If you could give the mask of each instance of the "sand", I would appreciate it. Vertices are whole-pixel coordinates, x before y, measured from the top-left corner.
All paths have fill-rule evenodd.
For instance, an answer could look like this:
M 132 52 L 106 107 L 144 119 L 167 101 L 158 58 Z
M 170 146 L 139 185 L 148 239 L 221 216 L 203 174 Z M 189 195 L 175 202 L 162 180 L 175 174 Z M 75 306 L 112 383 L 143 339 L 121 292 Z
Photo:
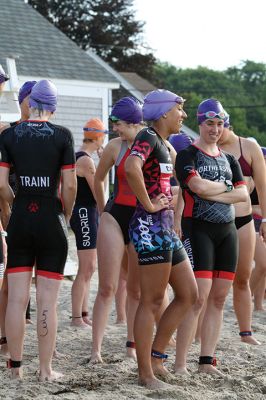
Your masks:
M 227 377 L 221 378 L 197 373 L 197 363 L 199 352 L 199 344 L 193 344 L 189 354 L 188 368 L 191 373 L 190 377 L 174 377 L 171 381 L 172 387 L 168 390 L 148 390 L 137 385 L 137 367 L 135 362 L 125 357 L 126 327 L 122 325 L 115 325 L 116 315 L 113 307 L 103 344 L 103 358 L 106 364 L 100 365 L 90 365 L 88 361 L 91 347 L 91 329 L 85 330 L 79 330 L 70 326 L 71 304 L 71 289 L 72 283 L 69 279 L 65 279 L 62 284 L 59 301 L 58 310 L 59 321 L 57 347 L 58 351 L 64 354 L 66 358 L 53 360 L 54 369 L 64 373 L 64 377 L 60 382 L 46 383 L 38 383 L 36 376 L 38 365 L 36 330 L 36 318 L 35 287 L 32 285 L 32 315 L 33 325 L 27 325 L 26 331 L 24 361 L 24 380 L 20 382 L 11 381 L 4 360 L 0 359 L 0 399 L 15 399 L 20 400 L 35 399 L 107 399 L 168 399 L 191 400 L 196 399 L 205 400 L 209 399 L 213 400 L 252 399 L 257 400 L 266 398 L 266 312 L 255 312 L 253 319 L 253 328 L 256 334 L 256 338 L 262 342 L 262 346 L 251 346 L 241 343 L 238 334 L 238 328 L 232 306 L 232 294 L 230 294 L 226 303 L 224 318 L 224 323 L 216 354 L 219 368 Z M 91 298 L 94 299 L 97 291 L 97 272 L 92 279 Z M 166 366 L 171 370 L 174 363 L 174 349 L 168 349 L 169 359 Z M 69 257 L 71 262 L 76 263 L 76 259 L 72 234 Z

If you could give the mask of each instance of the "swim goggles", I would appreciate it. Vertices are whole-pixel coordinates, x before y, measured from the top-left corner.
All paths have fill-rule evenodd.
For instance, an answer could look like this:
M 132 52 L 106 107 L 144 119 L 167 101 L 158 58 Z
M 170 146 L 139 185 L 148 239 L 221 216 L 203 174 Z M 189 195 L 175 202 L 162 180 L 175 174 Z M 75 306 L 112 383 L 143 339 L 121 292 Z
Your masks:
M 208 119 L 219 118 L 223 120 L 226 119 L 226 115 L 227 116 L 225 112 L 223 111 L 222 111 L 218 113 L 217 113 L 214 111 L 208 111 L 204 113 L 197 113 L 197 116 L 200 117 L 204 116 Z

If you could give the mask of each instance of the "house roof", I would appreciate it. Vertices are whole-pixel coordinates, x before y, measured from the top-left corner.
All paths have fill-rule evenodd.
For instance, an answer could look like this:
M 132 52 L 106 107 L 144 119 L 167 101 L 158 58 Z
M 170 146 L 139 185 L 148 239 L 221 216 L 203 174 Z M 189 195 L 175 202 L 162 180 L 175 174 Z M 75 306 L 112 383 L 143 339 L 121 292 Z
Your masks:
M 120 75 L 126 79 L 135 89 L 142 93 L 143 97 L 144 96 L 149 92 L 154 90 L 158 88 L 145 79 L 141 77 L 141 76 L 134 72 L 120 72 Z
M 91 57 L 64 34 L 29 5 L 25 4 L 23 0 L 1 0 L 0 25 L 0 35 L 1 39 L 0 56 L 0 63 L 6 68 L 5 60 L 9 56 L 18 56 L 16 63 L 18 75 L 52 78 L 104 82 L 109 82 L 116 83 L 117 79 Z

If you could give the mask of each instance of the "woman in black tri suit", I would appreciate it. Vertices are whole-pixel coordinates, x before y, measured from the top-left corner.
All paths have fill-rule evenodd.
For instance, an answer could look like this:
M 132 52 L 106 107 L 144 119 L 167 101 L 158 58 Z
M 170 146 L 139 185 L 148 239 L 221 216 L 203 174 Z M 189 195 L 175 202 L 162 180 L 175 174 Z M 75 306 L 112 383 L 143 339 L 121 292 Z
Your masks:
M 92 155 L 96 151 L 100 149 L 103 144 L 106 131 L 103 122 L 97 118 L 88 120 L 83 129 L 84 135 L 83 143 L 76 155 L 77 187 L 77 195 L 72 215 L 70 221 L 70 225 L 75 235 L 78 258 L 79 261 L 78 272 L 72 287 L 72 325 L 81 328 L 87 328 L 91 323 L 88 312 L 88 301 L 90 280 L 96 268 L 96 245 L 98 222 L 98 212 L 95 198 L 94 185 L 95 170 L 96 170 Z
M 226 115 L 220 102 L 215 99 L 208 99 L 199 104 L 197 115 L 200 136 L 198 140 L 184 150 L 178 153 L 176 160 L 176 174 L 181 186 L 184 202 L 182 221 L 183 242 L 190 259 L 198 285 L 199 293 L 199 298 L 192 310 L 188 313 L 177 334 L 177 338 L 175 371 L 180 374 L 187 374 L 186 363 L 187 352 L 195 334 L 198 319 L 201 311 L 206 303 L 206 307 L 201 332 L 201 348 L 199 360 L 199 372 L 222 374 L 216 368 L 214 362 L 214 354 L 222 323 L 223 307 L 227 295 L 232 285 L 235 274 L 238 252 L 238 246 L 237 233 L 234 221 L 234 208 L 232 204 L 247 200 L 248 195 L 240 166 L 234 157 L 219 150 L 217 143 L 223 132 Z
M 49 120 L 56 109 L 57 99 L 57 90 L 53 83 L 47 80 L 41 80 L 34 86 L 30 95 L 29 103 L 31 110 L 30 119 L 6 130 L 0 135 L 0 149 L 1 153 L 0 172 L 0 195 L 3 201 L 12 205 L 12 212 L 7 229 L 8 256 L 7 261 L 8 291 L 8 301 L 6 317 L 6 334 L 10 356 L 9 365 L 13 379 L 22 379 L 22 361 L 25 324 L 25 313 L 29 297 L 33 266 L 36 266 L 37 327 L 39 348 L 39 379 L 43 381 L 57 379 L 63 375 L 52 370 L 52 358 L 55 346 L 57 325 L 56 305 L 68 250 L 66 221 L 70 219 L 76 193 L 75 157 L 73 139 L 70 131 L 63 127 L 50 123 Z M 12 164 L 19 184 L 15 199 L 8 183 L 9 169 Z M 62 203 L 58 195 L 59 181 L 61 180 L 61 195 Z

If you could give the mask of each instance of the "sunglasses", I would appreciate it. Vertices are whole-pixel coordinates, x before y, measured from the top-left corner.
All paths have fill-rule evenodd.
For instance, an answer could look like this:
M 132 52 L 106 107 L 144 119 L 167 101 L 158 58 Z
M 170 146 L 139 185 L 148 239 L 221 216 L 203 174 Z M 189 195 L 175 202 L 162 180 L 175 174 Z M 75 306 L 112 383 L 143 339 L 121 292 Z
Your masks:
M 197 116 L 200 117 L 204 116 L 208 119 L 211 119 L 216 118 L 216 117 L 224 120 L 226 117 L 226 113 L 223 111 L 222 111 L 218 113 L 217 113 L 214 111 L 208 111 L 204 113 L 197 113 Z

